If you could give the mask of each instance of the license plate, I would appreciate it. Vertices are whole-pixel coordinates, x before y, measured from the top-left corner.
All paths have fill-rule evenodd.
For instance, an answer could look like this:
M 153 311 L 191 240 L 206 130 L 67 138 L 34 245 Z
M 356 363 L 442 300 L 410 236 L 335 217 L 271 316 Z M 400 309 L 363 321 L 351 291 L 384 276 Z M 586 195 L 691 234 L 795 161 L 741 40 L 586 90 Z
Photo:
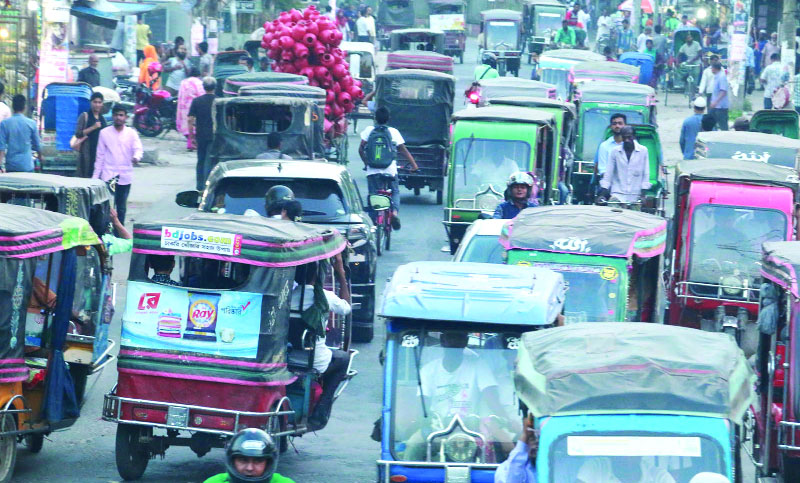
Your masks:
M 189 408 L 169 406 L 168 410 L 166 424 L 171 427 L 188 427 L 189 412 Z
M 365 262 L 366 258 L 364 254 L 355 254 L 350 257 L 349 261 L 350 263 Z

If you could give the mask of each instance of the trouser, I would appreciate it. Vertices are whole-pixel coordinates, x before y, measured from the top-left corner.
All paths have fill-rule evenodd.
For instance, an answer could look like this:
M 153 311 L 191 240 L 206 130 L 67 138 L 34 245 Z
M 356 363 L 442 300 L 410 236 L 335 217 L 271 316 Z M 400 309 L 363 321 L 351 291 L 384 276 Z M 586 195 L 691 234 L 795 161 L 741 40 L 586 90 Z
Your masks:
M 335 393 L 341 382 L 345 379 L 350 358 L 349 353 L 341 350 L 332 350 L 332 357 L 328 367 L 322 375 L 321 378 L 323 390 L 320 398 L 310 417 L 313 422 L 314 426 L 320 429 L 326 425 L 330 415 Z
M 750 94 L 754 91 L 753 67 L 746 67 L 745 80 L 745 90 L 746 94 Z
M 123 185 L 117 184 L 115 190 L 114 196 L 115 200 L 115 208 L 117 212 L 117 216 L 120 222 L 120 223 L 124 224 L 126 215 L 127 207 L 127 202 L 130 191 L 131 185 Z
M 211 144 L 211 140 L 205 139 L 197 138 L 197 154 L 196 177 L 196 189 L 201 192 L 204 188 L 207 177 L 210 170 L 206 169 L 208 150 Z
M 773 107 L 773 103 L 771 97 L 764 97 L 764 109 L 772 109 Z
M 370 42 L 370 37 L 367 35 L 358 35 L 358 41 L 361 42 Z
M 569 195 L 569 189 L 564 181 L 558 181 L 559 200 L 558 204 L 561 205 L 565 204 Z
M 392 208 L 395 212 L 399 212 L 400 198 L 400 191 L 398 177 L 395 175 L 391 183 L 391 188 L 392 192 L 391 196 Z M 383 183 L 379 179 L 379 175 L 367 175 L 367 185 L 369 194 L 376 194 L 378 190 L 384 188 Z
M 719 130 L 726 131 L 728 130 L 728 108 L 715 108 L 711 109 L 711 113 L 716 121 Z
M 143 50 L 136 50 L 136 64 L 138 65 L 145 57 Z

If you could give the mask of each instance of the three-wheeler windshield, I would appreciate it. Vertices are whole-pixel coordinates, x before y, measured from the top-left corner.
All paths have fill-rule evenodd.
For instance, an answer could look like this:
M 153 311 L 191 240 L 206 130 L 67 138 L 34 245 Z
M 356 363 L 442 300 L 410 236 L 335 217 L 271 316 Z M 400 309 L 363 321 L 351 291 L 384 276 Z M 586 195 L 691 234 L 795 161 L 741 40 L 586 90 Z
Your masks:
M 583 140 L 582 159 L 586 161 L 593 160 L 598 147 L 604 140 L 605 132 L 610 123 L 611 115 L 617 112 L 621 112 L 627 117 L 627 124 L 640 124 L 644 123 L 644 118 L 642 113 L 637 111 L 598 108 L 586 110 L 583 115 Z
M 462 262 L 472 262 L 502 264 L 505 263 L 504 256 L 504 248 L 498 241 L 498 236 L 492 235 L 476 235 L 471 238 L 464 250 L 463 255 L 459 261 Z
M 565 315 L 567 323 L 588 322 L 606 322 L 622 320 L 626 315 L 618 313 L 619 297 L 624 297 L 627 293 L 626 287 L 622 286 L 618 271 L 612 267 L 606 267 L 587 265 L 541 264 L 539 266 L 551 269 L 563 274 L 567 286 L 568 294 L 565 303 Z
M 723 450 L 717 442 L 708 437 L 658 433 L 626 434 L 604 434 L 600 435 L 594 434 L 581 434 L 562 436 L 551 445 L 548 457 L 551 469 L 549 482 L 556 483 L 568 482 L 601 483 L 667 482 L 688 483 L 696 474 L 704 472 L 715 473 L 727 477 Z
M 556 12 L 537 12 L 536 19 L 536 30 L 537 34 L 542 35 L 547 30 L 554 31 L 561 27 L 561 24 L 563 16 Z
M 517 47 L 519 28 L 515 21 L 507 20 L 509 21 L 493 21 L 487 22 L 486 31 L 486 43 L 487 49 L 494 50 L 515 50 Z
M 431 451 L 433 461 L 475 462 L 479 454 L 483 454 L 485 463 L 499 463 L 505 460 L 513 447 L 521 429 L 521 417 L 518 413 L 518 403 L 512 376 L 520 334 L 449 331 L 422 328 L 406 331 L 397 335 L 393 379 L 392 450 L 396 459 L 407 461 L 425 461 L 427 456 L 427 436 L 449 426 L 458 415 L 468 430 L 483 436 L 483 441 L 459 428 L 452 434 L 434 439 Z
M 454 187 L 455 199 L 474 199 L 477 194 L 485 191 L 489 186 L 501 195 L 505 191 L 507 180 L 511 174 L 517 171 L 527 171 L 530 160 L 530 145 L 524 141 L 483 139 L 471 137 L 459 140 L 455 147 L 454 172 Z

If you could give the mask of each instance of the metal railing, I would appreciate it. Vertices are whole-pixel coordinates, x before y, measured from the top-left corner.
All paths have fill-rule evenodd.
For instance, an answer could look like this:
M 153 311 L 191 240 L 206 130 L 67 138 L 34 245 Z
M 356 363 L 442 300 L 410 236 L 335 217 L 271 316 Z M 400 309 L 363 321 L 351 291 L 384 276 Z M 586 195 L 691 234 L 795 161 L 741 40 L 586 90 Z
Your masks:
M 736 301 L 744 303 L 752 303 L 757 304 L 759 299 L 759 289 L 751 286 L 734 286 L 711 283 L 704 283 L 698 282 L 685 281 L 676 283 L 676 298 L 719 301 Z M 712 288 L 717 290 L 717 295 L 702 295 L 691 293 L 691 287 L 703 287 Z M 734 291 L 739 291 L 741 295 L 727 295 L 722 292 L 727 289 Z
M 780 421 L 778 424 L 778 449 L 784 451 L 800 451 L 800 445 L 797 440 L 799 439 L 797 435 L 800 431 L 800 422 Z
M 442 468 L 446 473 L 444 481 L 447 483 L 455 483 L 463 481 L 469 481 L 469 472 L 474 469 L 481 470 L 496 470 L 499 464 L 481 463 L 460 463 L 438 462 L 417 462 L 407 461 L 377 460 L 376 464 L 384 469 L 382 480 L 385 483 L 391 483 L 391 467 L 395 466 L 421 468 Z

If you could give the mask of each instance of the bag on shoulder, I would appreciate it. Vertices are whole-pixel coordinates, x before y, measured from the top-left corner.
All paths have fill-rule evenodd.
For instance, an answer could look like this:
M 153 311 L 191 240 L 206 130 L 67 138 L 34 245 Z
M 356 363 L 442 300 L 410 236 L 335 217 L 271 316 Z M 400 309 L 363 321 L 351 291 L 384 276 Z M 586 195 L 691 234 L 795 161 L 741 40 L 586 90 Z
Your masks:
M 88 136 L 84 136 L 80 138 L 78 138 L 74 135 L 73 135 L 70 140 L 70 148 L 75 151 L 80 151 L 82 145 L 86 140 Z
M 396 159 L 397 149 L 392 141 L 392 137 L 388 127 L 384 125 L 379 125 L 374 128 L 369 135 L 366 144 L 367 165 L 371 168 L 380 169 L 388 168 Z

